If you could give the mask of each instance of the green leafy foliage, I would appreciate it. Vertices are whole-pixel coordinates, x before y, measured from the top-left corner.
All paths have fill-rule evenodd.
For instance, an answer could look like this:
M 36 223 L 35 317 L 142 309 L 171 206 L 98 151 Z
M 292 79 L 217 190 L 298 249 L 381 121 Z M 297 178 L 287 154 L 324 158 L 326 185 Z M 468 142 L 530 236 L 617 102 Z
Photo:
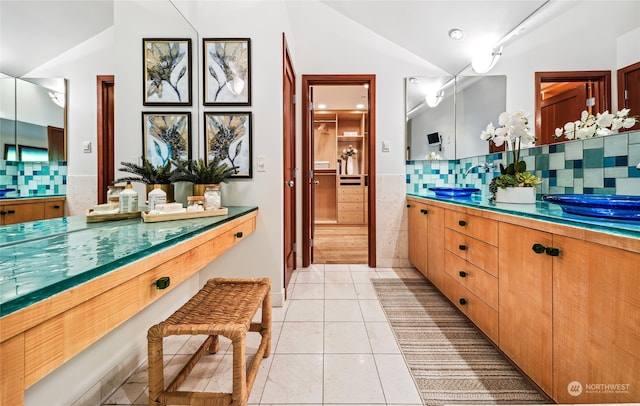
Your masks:
M 156 166 L 152 165 L 149 160 L 142 157 L 143 165 L 138 165 L 135 163 L 125 162 L 121 162 L 122 167 L 118 171 L 127 172 L 136 176 L 128 176 L 117 179 L 114 183 L 127 182 L 136 182 L 146 184 L 170 184 L 171 180 L 170 179 L 173 173 L 171 162 L 167 161 L 166 165 Z
M 234 174 L 236 167 L 230 167 L 225 163 L 221 163 L 220 157 L 216 157 L 207 164 L 204 159 L 181 161 L 172 161 L 176 168 L 171 178 L 172 182 L 184 181 L 196 184 L 218 184 L 222 182 L 227 182 L 228 178 Z

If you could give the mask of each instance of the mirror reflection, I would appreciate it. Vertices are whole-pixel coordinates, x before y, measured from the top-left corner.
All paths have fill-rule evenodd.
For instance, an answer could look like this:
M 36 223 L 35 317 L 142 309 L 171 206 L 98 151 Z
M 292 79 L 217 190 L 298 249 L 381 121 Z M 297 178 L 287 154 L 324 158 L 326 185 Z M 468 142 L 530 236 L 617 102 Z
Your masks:
M 506 75 L 489 76 L 475 76 L 413 77 L 405 79 L 406 93 L 406 144 L 408 160 L 441 159 L 455 159 L 486 154 L 490 151 L 488 143 L 480 139 L 480 134 L 491 120 L 497 124 L 498 117 L 506 108 Z
M 2 96 L 2 104 L 0 110 L 0 159 L 11 161 L 66 161 L 66 138 L 65 133 L 66 111 L 66 80 L 59 78 L 14 78 L 4 74 L 0 81 Z

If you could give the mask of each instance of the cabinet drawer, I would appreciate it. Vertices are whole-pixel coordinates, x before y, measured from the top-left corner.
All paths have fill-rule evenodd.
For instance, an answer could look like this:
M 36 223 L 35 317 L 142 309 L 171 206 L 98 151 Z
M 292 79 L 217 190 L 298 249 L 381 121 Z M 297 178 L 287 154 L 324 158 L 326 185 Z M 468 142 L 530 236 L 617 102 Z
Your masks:
M 338 210 L 339 212 L 346 211 L 355 211 L 362 212 L 364 209 L 364 204 L 362 203 L 339 203 L 338 206 Z
M 44 218 L 47 219 L 63 217 L 64 215 L 64 201 L 55 201 L 49 202 L 44 203 Z
M 24 222 L 35 221 L 44 219 L 44 204 L 40 202 L 41 203 L 7 204 L 0 206 L 3 220 L 3 224 L 7 225 Z
M 360 202 L 364 202 L 364 196 L 361 192 L 361 194 L 342 194 L 338 193 L 337 199 L 338 203 Z
M 447 210 L 445 216 L 445 227 L 449 228 L 497 247 L 498 241 L 498 223 L 496 220 L 492 220 L 464 213 L 451 210 Z
M 498 248 L 494 246 L 461 233 L 445 228 L 445 247 L 446 249 L 485 271 L 497 277 L 498 277 Z
M 360 224 L 364 223 L 364 214 L 362 211 L 358 212 L 350 211 L 345 211 L 343 212 L 339 212 L 338 217 L 338 222 L 346 224 Z
M 472 292 L 447 275 L 445 284 L 447 285 L 446 291 L 454 305 L 459 309 L 482 331 L 495 343 L 498 343 L 498 328 L 499 324 L 498 313 Z
M 454 254 L 449 251 L 445 251 L 445 270 L 452 278 L 475 294 L 495 310 L 498 310 L 498 291 L 499 287 L 497 278 L 492 275 L 469 263 L 460 257 Z

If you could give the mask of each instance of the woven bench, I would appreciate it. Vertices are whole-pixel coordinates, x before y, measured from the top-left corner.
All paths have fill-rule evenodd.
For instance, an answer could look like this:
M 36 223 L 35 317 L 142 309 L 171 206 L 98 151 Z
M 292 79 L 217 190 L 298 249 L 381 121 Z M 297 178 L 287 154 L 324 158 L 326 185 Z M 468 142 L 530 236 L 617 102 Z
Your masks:
M 269 278 L 240 279 L 226 278 L 214 278 L 209 280 L 201 290 L 184 305 L 164 321 L 151 327 L 148 331 L 149 406 L 172 404 L 205 406 L 224 405 L 246 405 L 261 359 L 269 356 L 271 339 L 271 286 Z M 205 352 L 213 353 L 217 352 L 219 334 L 232 340 L 233 360 L 232 393 L 218 393 L 178 391 L 179 387 Z M 164 387 L 163 348 L 163 338 L 174 335 L 209 335 L 205 341 L 168 386 Z M 259 347 L 248 371 L 246 367 L 245 339 L 247 332 L 258 332 L 262 335 Z M 261 324 L 251 321 L 262 305 L 262 315 Z

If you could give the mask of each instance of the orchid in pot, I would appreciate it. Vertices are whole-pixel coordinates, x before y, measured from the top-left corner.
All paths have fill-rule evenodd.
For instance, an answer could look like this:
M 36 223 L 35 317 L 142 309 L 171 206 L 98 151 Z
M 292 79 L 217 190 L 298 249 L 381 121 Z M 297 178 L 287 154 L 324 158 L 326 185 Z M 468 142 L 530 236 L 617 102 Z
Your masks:
M 629 129 L 639 122 L 637 117 L 629 116 L 630 110 L 625 108 L 614 114 L 609 112 L 608 110 L 603 113 L 591 114 L 586 110 L 582 112 L 580 120 L 566 123 L 563 128 L 556 128 L 554 138 L 557 139 L 563 136 L 570 140 L 575 139 L 583 139 L 614 134 L 620 129 Z
M 503 112 L 499 117 L 499 127 L 494 127 L 493 123 L 489 123 L 480 136 L 483 140 L 492 142 L 498 147 L 506 143 L 507 147 L 506 158 L 507 167 L 500 163 L 500 175 L 492 179 L 489 188 L 491 194 L 490 201 L 501 201 L 499 194 L 499 190 L 505 190 L 508 188 L 533 188 L 541 184 L 542 180 L 533 174 L 526 172 L 526 163 L 520 159 L 521 147 L 522 143 L 531 144 L 535 142 L 536 138 L 531 132 L 528 125 L 528 117 L 521 111 L 513 113 Z M 528 197 L 523 201 L 528 203 L 535 202 L 535 188 L 532 193 L 527 193 Z M 509 199 L 504 201 L 514 202 Z

